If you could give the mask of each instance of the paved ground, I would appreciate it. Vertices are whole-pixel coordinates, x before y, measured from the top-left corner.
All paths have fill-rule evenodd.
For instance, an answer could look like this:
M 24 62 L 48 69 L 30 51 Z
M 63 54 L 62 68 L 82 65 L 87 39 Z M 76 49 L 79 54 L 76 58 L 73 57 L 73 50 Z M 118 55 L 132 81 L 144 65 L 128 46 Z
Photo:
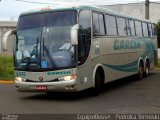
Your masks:
M 43 93 L 18 93 L 15 88 L 13 84 L 0 84 L 0 113 L 27 114 L 33 113 L 34 114 L 42 114 L 40 113 L 46 114 L 73 113 L 128 113 L 160 113 L 160 70 L 154 70 L 148 78 L 144 78 L 143 80 L 137 81 L 134 77 L 130 77 L 126 79 L 123 79 L 110 83 L 105 86 L 105 90 L 98 96 L 92 96 L 90 90 L 75 94 L 56 93 L 50 96 Z

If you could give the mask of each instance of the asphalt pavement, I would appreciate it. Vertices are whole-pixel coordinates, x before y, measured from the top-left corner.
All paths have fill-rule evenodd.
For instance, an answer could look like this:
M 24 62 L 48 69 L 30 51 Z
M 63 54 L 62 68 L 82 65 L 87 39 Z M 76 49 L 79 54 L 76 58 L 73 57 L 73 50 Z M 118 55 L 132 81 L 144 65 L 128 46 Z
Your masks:
M 82 92 L 69 94 L 70 93 L 53 93 L 52 95 L 48 95 L 45 93 L 21 93 L 17 92 L 14 86 L 14 83 L 6 84 L 0 84 L 0 113 L 21 114 L 68 114 L 91 113 L 128 113 L 160 113 L 160 70 L 156 69 L 151 71 L 150 76 L 141 80 L 136 80 L 136 78 L 132 76 L 127 78 L 118 80 L 105 85 L 105 88 L 99 96 L 94 96 L 91 94 L 92 90 L 87 90 Z

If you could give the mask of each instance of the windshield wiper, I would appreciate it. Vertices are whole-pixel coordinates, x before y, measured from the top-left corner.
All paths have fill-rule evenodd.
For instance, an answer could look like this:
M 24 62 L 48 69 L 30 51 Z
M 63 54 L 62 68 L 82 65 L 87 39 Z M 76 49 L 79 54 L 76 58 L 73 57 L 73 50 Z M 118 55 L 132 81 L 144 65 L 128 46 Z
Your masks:
M 57 67 L 55 63 L 55 62 L 51 56 L 49 51 L 45 45 L 44 44 L 44 37 L 43 39 L 43 57 L 44 55 L 44 51 L 45 51 L 48 58 L 52 66 L 55 68 Z

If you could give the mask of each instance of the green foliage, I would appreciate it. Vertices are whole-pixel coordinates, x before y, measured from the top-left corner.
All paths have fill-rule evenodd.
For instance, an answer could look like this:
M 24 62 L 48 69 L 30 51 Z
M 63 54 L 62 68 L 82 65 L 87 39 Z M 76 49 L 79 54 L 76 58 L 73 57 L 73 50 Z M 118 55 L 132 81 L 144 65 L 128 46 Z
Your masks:
M 158 62 L 157 67 L 160 68 L 160 59 L 158 59 Z
M 11 56 L 6 56 L 2 55 L 4 56 L 0 56 L 0 80 L 13 80 L 14 78 L 14 74 L 13 61 L 13 57 Z
M 160 23 L 159 21 L 156 25 L 157 35 L 158 44 L 158 48 L 160 48 Z

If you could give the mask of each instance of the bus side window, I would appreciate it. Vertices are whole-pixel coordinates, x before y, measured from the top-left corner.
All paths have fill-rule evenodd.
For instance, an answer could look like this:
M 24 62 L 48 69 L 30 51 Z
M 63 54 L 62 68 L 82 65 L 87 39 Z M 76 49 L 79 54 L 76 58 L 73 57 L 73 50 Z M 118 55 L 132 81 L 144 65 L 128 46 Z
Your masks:
M 143 31 L 143 35 L 144 37 L 148 37 L 148 28 L 147 23 L 143 22 L 142 25 Z
M 93 13 L 93 35 L 96 36 L 101 35 L 105 35 L 104 21 L 103 14 L 97 13 Z
M 156 27 L 153 23 L 152 26 L 152 34 L 154 38 L 156 35 Z
M 154 36 L 152 34 L 152 28 L 150 22 L 148 25 L 148 31 L 149 37 L 150 37 Z
M 127 20 L 129 21 L 130 33 L 131 36 L 135 36 L 135 25 L 134 20 Z
M 128 36 L 131 36 L 131 28 L 129 24 L 129 20 L 127 18 L 126 21 L 126 26 L 127 24 L 126 29 Z
M 125 18 L 117 17 L 117 21 L 118 29 L 119 36 L 127 36 L 127 30 Z
M 79 25 L 80 27 L 78 33 L 79 34 L 78 39 L 78 62 L 79 62 L 78 64 L 80 65 L 84 63 L 88 57 L 88 55 L 90 50 L 91 40 L 91 11 L 87 10 L 82 10 L 84 11 L 80 11 L 79 18 Z
M 138 37 L 142 37 L 143 36 L 142 33 L 142 26 L 140 21 L 135 21 L 136 36 Z
M 116 20 L 115 16 L 107 15 L 105 15 L 105 19 L 106 29 L 107 35 L 112 35 L 110 36 L 117 35 L 117 31 Z

